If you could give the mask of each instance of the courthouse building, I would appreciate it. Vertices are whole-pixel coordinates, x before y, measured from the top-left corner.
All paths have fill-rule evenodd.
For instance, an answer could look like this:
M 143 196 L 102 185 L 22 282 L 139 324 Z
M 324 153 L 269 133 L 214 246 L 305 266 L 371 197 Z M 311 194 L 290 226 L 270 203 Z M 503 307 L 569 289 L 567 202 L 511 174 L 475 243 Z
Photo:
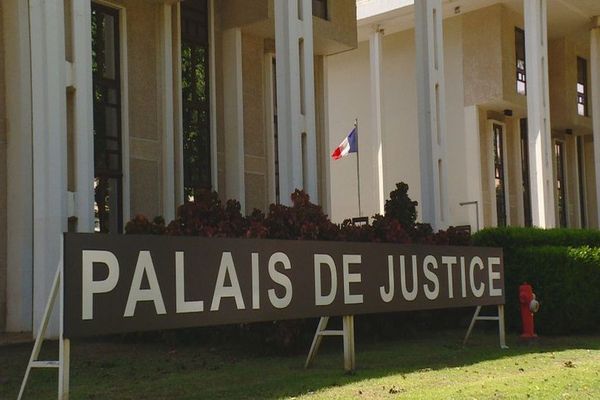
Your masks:
M 358 118 L 362 213 L 369 216 L 382 210 L 384 200 L 397 182 L 404 181 L 410 185 L 410 195 L 420 203 L 419 212 L 422 219 L 440 228 L 450 225 L 495 226 L 585 227 L 598 228 L 600 160 L 600 40 L 600 0 L 357 0 L 359 45 L 357 49 L 327 58 L 329 148 L 336 147 Z M 332 217 L 338 221 L 358 214 L 355 156 L 330 163 Z
M 60 236 L 63 231 L 120 233 L 128 219 L 137 213 L 174 219 L 176 206 L 193 197 L 196 189 L 214 189 L 224 198 L 238 198 L 245 212 L 257 208 L 265 210 L 270 202 L 286 202 L 294 188 L 305 188 L 315 201 L 325 201 L 327 189 L 322 164 L 328 161 L 325 134 L 326 81 L 324 57 L 352 49 L 357 45 L 355 0 L 34 0 L 0 0 L 0 331 L 36 331 L 60 257 Z
M 237 198 L 246 213 L 274 202 L 287 203 L 294 188 L 303 188 L 338 222 L 358 214 L 355 154 L 333 162 L 328 156 L 358 120 L 362 212 L 367 216 L 381 211 L 387 194 L 402 180 L 411 185 L 410 196 L 419 201 L 419 218 L 439 229 L 453 225 L 485 226 L 514 225 L 598 227 L 600 152 L 600 19 L 600 0 L 0 0 L 0 331 L 36 331 L 59 259 L 62 231 L 120 233 L 133 214 L 174 218 L 177 205 L 194 198 L 198 189 L 216 190 L 222 198 Z

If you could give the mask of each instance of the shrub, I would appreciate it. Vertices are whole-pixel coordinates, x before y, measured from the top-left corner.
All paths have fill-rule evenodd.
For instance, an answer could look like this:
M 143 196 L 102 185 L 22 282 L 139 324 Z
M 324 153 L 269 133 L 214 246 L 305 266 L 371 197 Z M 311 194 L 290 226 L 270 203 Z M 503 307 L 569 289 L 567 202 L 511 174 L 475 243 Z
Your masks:
M 183 204 L 178 208 L 177 217 L 168 226 L 166 230 L 166 234 L 178 236 L 181 235 L 192 236 L 215 237 L 243 237 L 248 229 L 248 223 L 241 213 L 241 207 L 239 202 L 234 200 L 228 200 L 224 207 L 216 192 L 200 192 L 196 201 Z
M 396 189 L 390 192 L 390 199 L 386 200 L 384 207 L 385 216 L 396 220 L 403 226 L 405 230 L 411 230 L 414 228 L 417 216 L 416 206 L 418 205 L 418 202 L 412 200 L 408 195 L 409 186 L 405 182 L 396 183 Z
M 481 246 L 500 247 L 506 249 L 521 246 L 571 246 L 575 247 L 586 246 L 600 246 L 600 230 L 564 229 L 565 228 L 556 229 L 549 229 L 514 227 L 505 227 L 503 228 L 490 228 L 484 229 L 472 235 L 472 241 L 473 245 Z
M 304 191 L 296 190 L 291 196 L 292 206 L 271 204 L 268 215 L 264 218 L 262 222 L 266 231 L 266 237 L 272 239 L 324 240 L 337 240 L 339 232 L 339 227 L 335 224 L 331 222 L 320 206 L 311 203 L 309 196 Z M 259 222 L 260 218 L 255 221 Z
M 159 216 L 154 218 L 152 222 L 148 220 L 145 216 L 138 214 L 130 221 L 126 223 L 125 230 L 126 234 L 149 234 L 160 235 L 165 234 L 166 230 L 164 218 Z
M 508 329 L 517 330 L 521 327 L 518 297 L 518 288 L 524 281 L 531 284 L 541 304 L 540 312 L 535 315 L 536 330 L 541 334 L 562 334 L 596 332 L 600 331 L 600 313 L 597 308 L 600 303 L 600 249 L 587 246 L 576 247 L 541 246 L 528 246 L 524 247 L 513 247 L 505 253 L 506 318 Z

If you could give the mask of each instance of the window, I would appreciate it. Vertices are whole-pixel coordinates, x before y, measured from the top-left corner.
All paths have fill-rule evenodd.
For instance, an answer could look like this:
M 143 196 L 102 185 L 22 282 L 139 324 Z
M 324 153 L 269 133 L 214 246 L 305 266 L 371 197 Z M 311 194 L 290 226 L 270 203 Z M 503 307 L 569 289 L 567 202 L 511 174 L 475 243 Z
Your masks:
M 327 1 L 329 0 L 312 0 L 312 10 L 313 16 L 315 16 L 324 19 L 328 20 L 328 6 Z
M 117 233 L 121 231 L 123 222 L 122 205 L 122 188 L 123 176 L 122 153 L 121 98 L 119 32 L 119 11 L 92 3 L 92 64 L 93 86 L 94 137 L 94 162 L 95 216 L 96 222 L 95 231 L 106 233 Z
M 521 159 L 522 186 L 524 214 L 524 225 L 528 227 L 532 226 L 531 194 L 530 184 L 529 163 L 528 123 L 527 119 L 520 119 Z
M 526 68 L 525 45 L 525 31 L 519 28 L 515 28 L 515 37 L 516 59 L 516 87 L 517 93 L 522 95 L 526 95 Z
M 577 159 L 578 177 L 578 181 L 580 213 L 580 220 L 581 228 L 586 228 L 587 225 L 586 220 L 586 211 L 585 188 L 585 176 L 584 143 L 584 138 L 581 136 L 577 136 Z
M 207 0 L 197 0 L 181 2 L 181 35 L 182 47 L 181 51 L 182 89 L 183 141 L 183 155 L 184 197 L 186 201 L 193 200 L 199 191 L 212 189 L 211 174 L 210 104 L 209 99 L 209 54 L 208 9 Z
M 565 167 L 564 142 L 556 141 L 554 146 L 555 150 L 556 165 L 557 171 L 556 177 L 559 218 L 560 227 L 567 227 L 567 211 L 566 196 Z
M 493 124 L 493 140 L 494 162 L 495 196 L 496 194 L 497 227 L 507 226 L 506 197 L 505 172 L 504 169 L 504 152 L 503 129 L 502 125 L 498 124 Z
M 587 60 L 577 56 L 577 105 L 578 115 L 583 116 L 588 116 L 588 104 L 587 91 L 588 87 L 587 82 Z

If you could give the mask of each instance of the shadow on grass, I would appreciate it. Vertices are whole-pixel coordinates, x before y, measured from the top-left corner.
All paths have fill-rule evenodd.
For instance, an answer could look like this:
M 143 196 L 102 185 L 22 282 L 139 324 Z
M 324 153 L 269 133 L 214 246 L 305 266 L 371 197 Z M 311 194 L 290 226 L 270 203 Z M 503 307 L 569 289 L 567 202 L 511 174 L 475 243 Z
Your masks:
M 557 352 L 570 349 L 600 350 L 600 337 L 565 337 L 541 338 L 534 344 L 521 344 L 517 336 L 508 336 L 509 350 L 499 350 L 496 333 L 480 330 L 475 332 L 468 346 L 463 349 L 461 342 L 464 331 L 428 332 L 419 338 L 365 344 L 357 337 L 357 371 L 351 375 L 344 373 L 341 340 L 337 338 L 325 338 L 323 347 L 313 367 L 307 370 L 303 368 L 304 356 L 275 357 L 271 356 L 252 356 L 253 349 L 244 349 L 234 346 L 226 348 L 215 348 L 199 345 L 170 346 L 163 343 L 127 343 L 111 341 L 77 341 L 72 344 L 71 399 L 276 399 L 296 396 L 335 386 L 340 386 L 379 377 L 456 367 L 474 366 L 479 363 L 533 353 Z M 0 348 L 0 399 L 15 399 L 29 356 L 31 345 L 16 345 Z M 34 370 L 25 399 L 56 399 L 56 370 Z M 48 342 L 41 357 L 56 358 L 56 342 Z

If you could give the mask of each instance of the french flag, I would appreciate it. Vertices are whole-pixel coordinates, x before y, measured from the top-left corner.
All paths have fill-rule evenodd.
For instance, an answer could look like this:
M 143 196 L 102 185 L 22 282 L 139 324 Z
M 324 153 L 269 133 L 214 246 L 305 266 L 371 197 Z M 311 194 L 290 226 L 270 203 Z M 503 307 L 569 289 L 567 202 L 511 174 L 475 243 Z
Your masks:
M 358 147 L 357 128 L 355 127 L 341 143 L 336 149 L 332 152 L 331 157 L 335 160 L 339 159 L 351 153 L 358 153 Z

